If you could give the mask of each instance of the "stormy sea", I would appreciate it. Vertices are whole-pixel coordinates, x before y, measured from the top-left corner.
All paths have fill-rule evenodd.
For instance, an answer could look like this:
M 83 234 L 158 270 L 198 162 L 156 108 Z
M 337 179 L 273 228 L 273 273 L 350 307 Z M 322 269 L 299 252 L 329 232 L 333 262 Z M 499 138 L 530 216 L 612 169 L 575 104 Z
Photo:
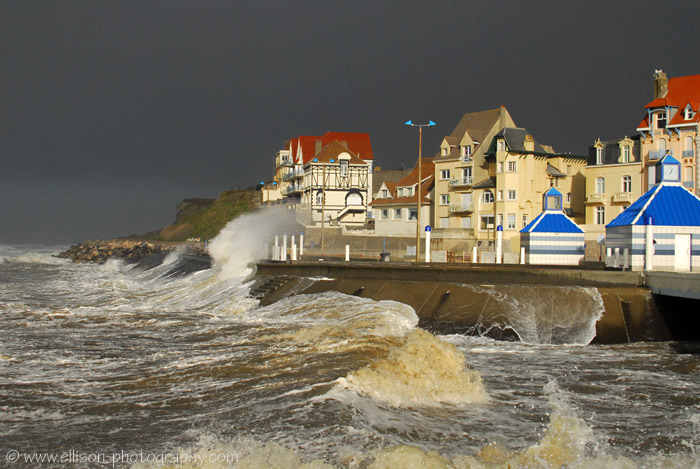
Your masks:
M 393 301 L 378 301 L 335 293 L 291 296 L 265 308 L 249 295 L 248 263 L 261 254 L 262 240 L 269 236 L 258 215 L 246 215 L 231 223 L 210 245 L 213 267 L 191 273 L 186 256 L 174 251 L 157 266 L 110 260 L 104 264 L 74 264 L 54 256 L 65 246 L 0 246 L 0 467 L 172 467 L 303 468 L 322 467 L 377 468 L 432 467 L 481 468 L 700 468 L 700 345 L 674 342 L 613 345 L 589 345 L 599 312 L 593 305 L 587 318 L 535 338 L 515 329 L 522 341 L 508 342 L 477 336 L 435 335 L 417 328 L 418 319 L 412 307 Z

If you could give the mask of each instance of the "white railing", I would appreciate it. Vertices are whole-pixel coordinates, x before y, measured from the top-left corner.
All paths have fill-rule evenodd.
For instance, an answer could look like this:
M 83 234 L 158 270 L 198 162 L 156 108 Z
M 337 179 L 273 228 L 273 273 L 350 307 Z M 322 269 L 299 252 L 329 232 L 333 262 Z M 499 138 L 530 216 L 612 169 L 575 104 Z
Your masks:
M 689 189 L 693 189 L 694 187 L 694 181 L 685 181 L 681 184 L 683 184 L 683 186 Z
M 650 150 L 649 153 L 649 159 L 652 160 L 659 159 L 666 155 L 667 153 L 672 155 L 673 153 L 672 151 L 662 150 Z
M 692 150 L 684 150 L 682 154 L 683 157 L 694 157 L 694 150 L 690 149 Z
M 589 194 L 586 198 L 586 203 L 603 203 L 605 199 L 605 195 L 601 193 L 596 193 L 592 194 Z
M 449 184 L 451 187 L 470 186 L 473 184 L 473 177 L 471 176 L 467 176 L 469 177 L 465 177 L 458 179 L 451 179 Z
M 473 212 L 474 210 L 474 204 L 472 203 L 468 203 L 464 204 L 456 204 L 450 205 L 449 210 L 449 212 L 454 213 Z
M 633 194 L 630 192 L 618 192 L 613 195 L 613 202 L 632 202 L 633 200 Z

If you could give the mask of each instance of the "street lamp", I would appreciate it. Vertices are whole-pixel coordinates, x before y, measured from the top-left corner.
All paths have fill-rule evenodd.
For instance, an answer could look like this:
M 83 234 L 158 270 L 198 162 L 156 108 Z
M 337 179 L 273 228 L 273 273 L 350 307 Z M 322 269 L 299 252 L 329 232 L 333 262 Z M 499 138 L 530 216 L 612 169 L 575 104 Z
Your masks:
M 420 262 L 420 247 L 421 225 L 420 221 L 421 201 L 422 171 L 421 160 L 422 162 L 422 128 L 436 125 L 436 123 L 431 120 L 426 124 L 414 124 L 411 119 L 404 124 L 410 126 L 419 128 L 419 145 L 418 168 L 417 200 L 417 217 L 416 240 L 416 262 Z

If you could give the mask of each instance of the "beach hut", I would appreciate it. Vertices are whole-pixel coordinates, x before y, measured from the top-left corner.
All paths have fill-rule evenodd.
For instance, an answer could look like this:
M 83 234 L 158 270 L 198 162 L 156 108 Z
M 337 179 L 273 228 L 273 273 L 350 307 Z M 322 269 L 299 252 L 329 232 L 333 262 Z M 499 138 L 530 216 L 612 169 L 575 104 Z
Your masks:
M 524 257 L 524 263 L 531 264 L 570 265 L 577 265 L 583 260 L 585 248 L 584 231 L 563 212 L 562 195 L 556 188 L 552 187 L 543 194 L 543 212 L 533 220 L 520 231 L 521 253 Z
M 606 265 L 614 267 L 629 267 L 634 270 L 700 271 L 700 199 L 681 184 L 680 162 L 668 153 L 655 165 L 656 184 L 606 226 Z

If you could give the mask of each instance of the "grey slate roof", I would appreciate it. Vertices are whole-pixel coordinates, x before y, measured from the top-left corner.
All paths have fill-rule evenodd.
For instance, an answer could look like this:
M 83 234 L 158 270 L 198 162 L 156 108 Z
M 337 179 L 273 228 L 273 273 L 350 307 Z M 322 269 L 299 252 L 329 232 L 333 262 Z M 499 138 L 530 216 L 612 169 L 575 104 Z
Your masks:
M 494 109 L 469 113 L 464 114 L 460 121 L 450 135 L 446 137 L 448 142 L 456 145 L 467 131 L 471 138 L 481 144 L 486 138 L 489 132 L 499 120 L 501 108 Z M 439 151 L 435 158 L 442 159 L 450 157 L 440 156 Z
M 495 188 L 496 186 L 496 177 L 490 177 L 474 185 L 473 188 L 476 189 Z
M 530 152 L 524 147 L 525 136 L 530 134 L 525 128 L 505 128 L 495 136 L 494 140 L 499 137 L 503 137 L 505 140 L 508 147 L 512 152 L 526 153 Z M 536 141 L 534 141 L 534 153 L 540 153 L 545 154 L 550 153 Z M 492 146 L 496 144 L 493 142 Z
M 566 177 L 566 174 L 560 171 L 548 162 L 547 166 L 547 170 L 546 171 L 548 175 L 556 177 Z

